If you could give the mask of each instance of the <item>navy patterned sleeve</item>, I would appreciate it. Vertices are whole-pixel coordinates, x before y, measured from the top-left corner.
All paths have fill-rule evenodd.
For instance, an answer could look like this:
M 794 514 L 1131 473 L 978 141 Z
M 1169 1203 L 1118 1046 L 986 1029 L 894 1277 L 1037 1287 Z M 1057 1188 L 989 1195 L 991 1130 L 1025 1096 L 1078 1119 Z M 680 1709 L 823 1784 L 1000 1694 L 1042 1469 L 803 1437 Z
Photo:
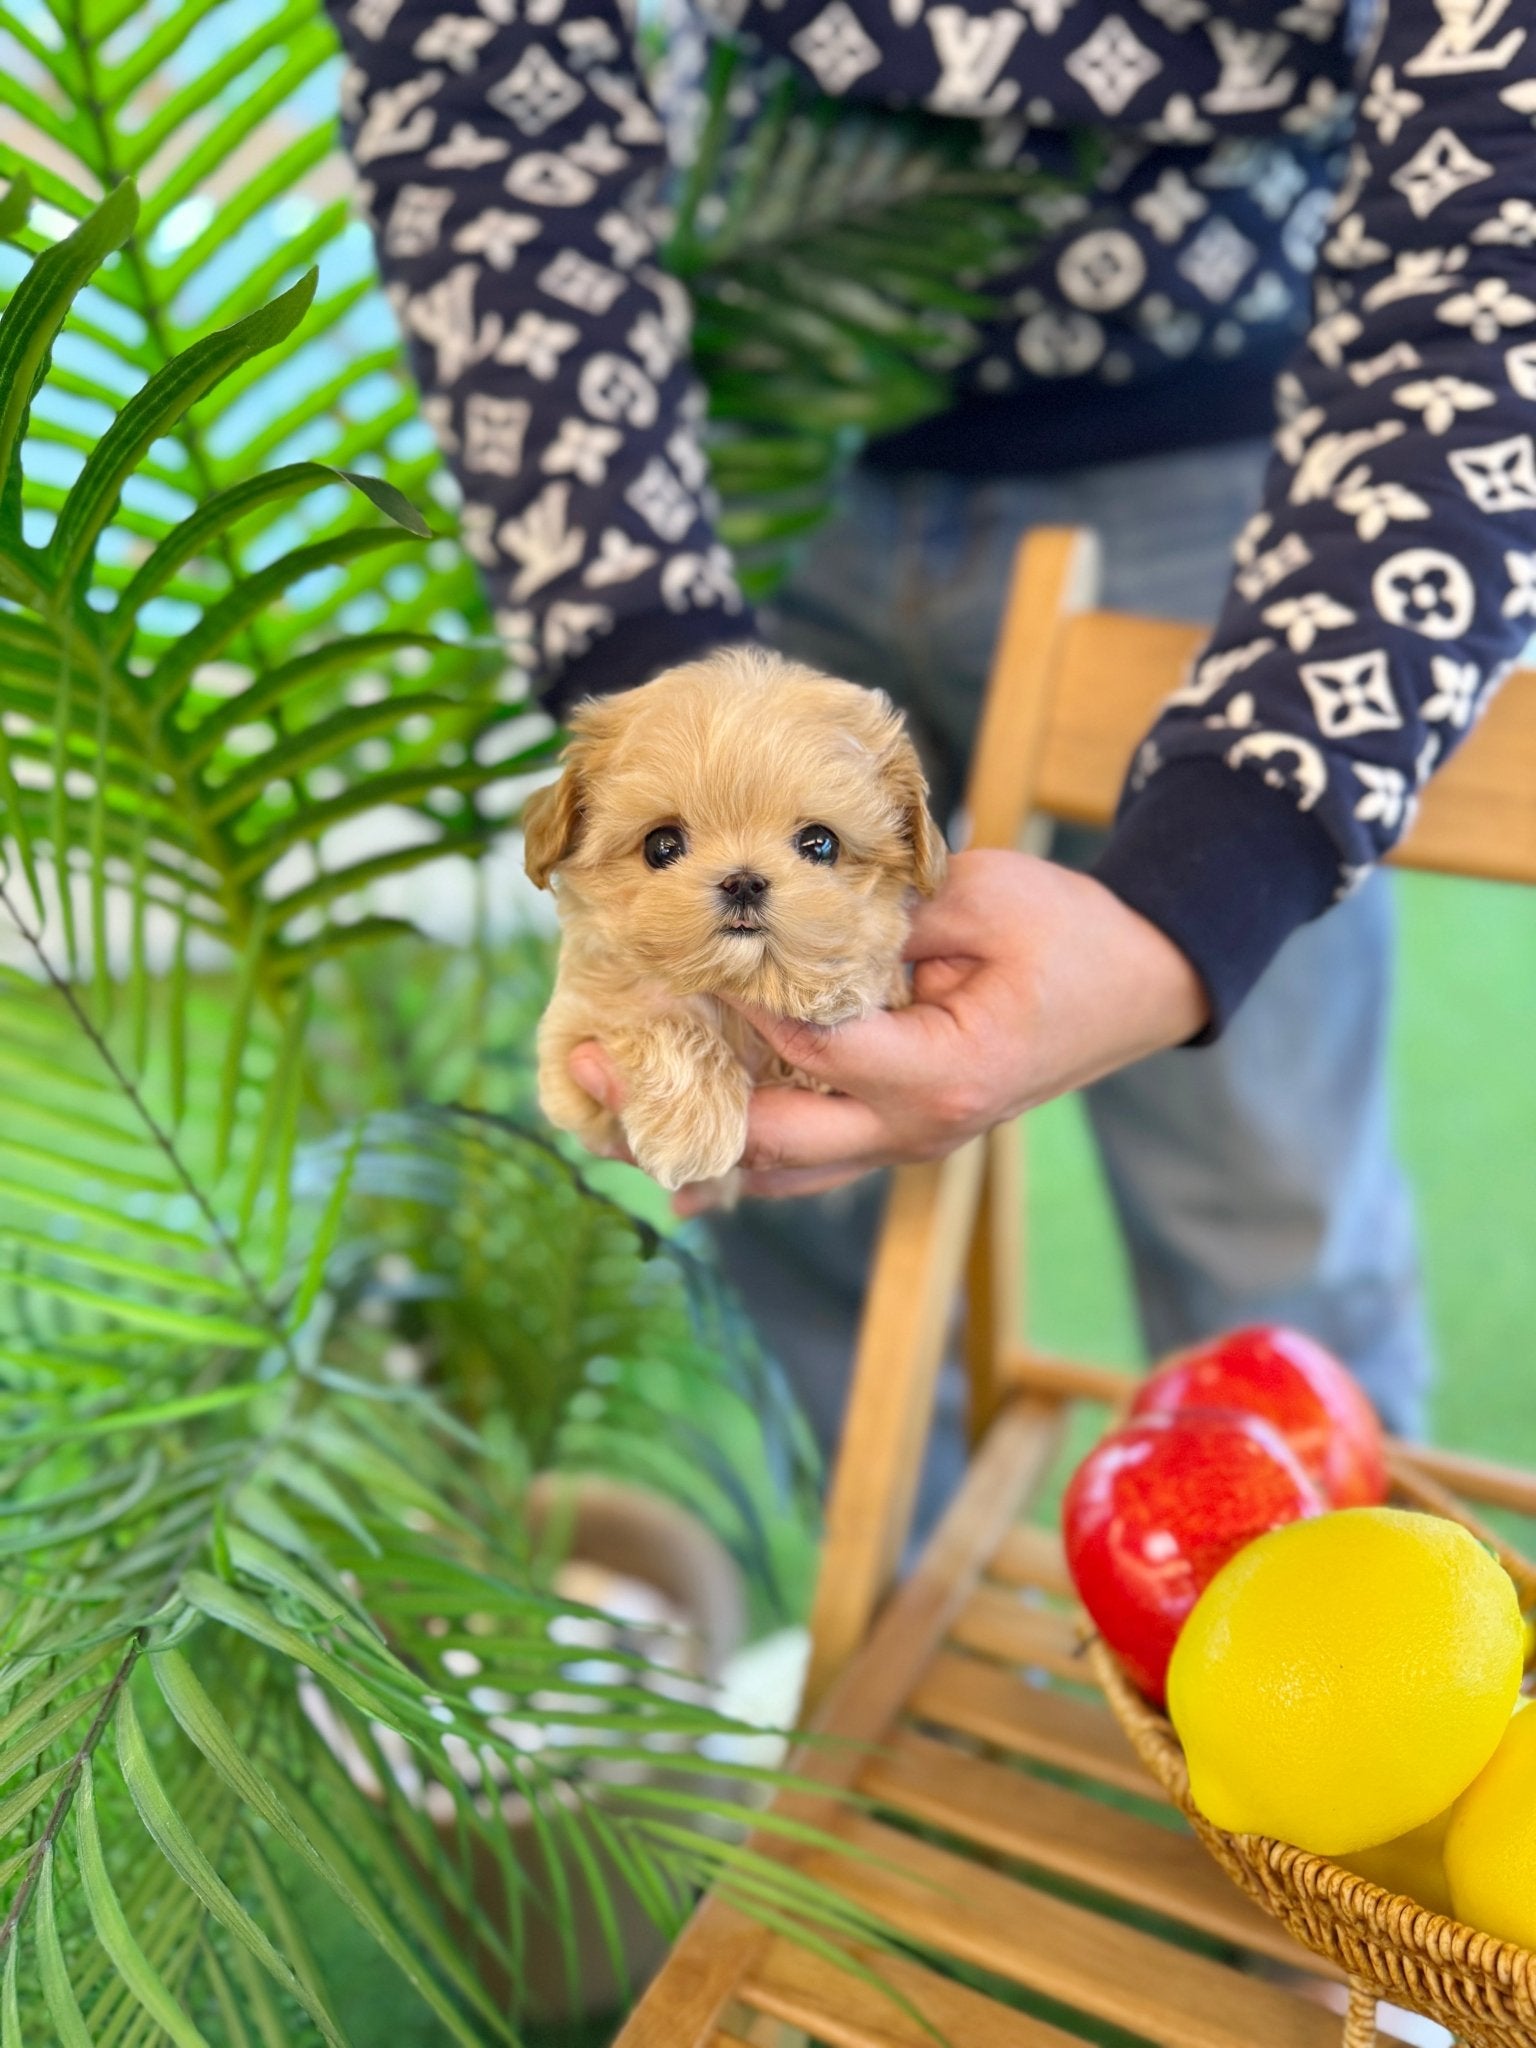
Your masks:
M 1530 0 L 1389 0 L 1364 63 L 1352 165 L 1321 250 L 1313 331 L 1280 386 L 1281 417 L 1262 507 L 1239 540 L 1229 595 L 1209 649 L 1160 717 L 1137 759 L 1099 877 L 1179 943 L 1206 981 L 1217 1031 L 1289 933 L 1351 888 L 1409 827 L 1420 788 L 1471 727 L 1490 690 L 1520 655 L 1536 624 L 1536 16 Z
M 713 534 L 705 503 L 706 468 L 697 433 L 703 398 L 690 368 L 687 295 L 656 266 L 656 212 L 665 164 L 663 128 L 638 76 L 630 14 L 617 0 L 592 0 L 577 15 L 559 0 L 484 0 L 474 11 L 445 12 L 439 0 L 329 0 L 350 61 L 343 86 L 343 116 L 392 299 L 409 342 L 427 413 L 463 489 L 462 535 L 489 582 L 500 630 L 514 659 L 549 685 L 545 700 L 558 710 L 593 686 L 642 681 L 663 666 L 748 631 L 728 556 Z

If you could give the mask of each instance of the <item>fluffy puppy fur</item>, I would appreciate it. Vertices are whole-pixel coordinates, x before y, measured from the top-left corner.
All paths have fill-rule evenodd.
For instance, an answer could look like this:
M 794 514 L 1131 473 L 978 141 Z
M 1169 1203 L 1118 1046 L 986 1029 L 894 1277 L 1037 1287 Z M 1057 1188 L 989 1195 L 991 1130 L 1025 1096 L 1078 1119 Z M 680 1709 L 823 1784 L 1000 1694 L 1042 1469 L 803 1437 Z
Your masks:
M 620 1135 L 620 1125 L 569 1078 L 567 1057 L 580 1040 L 600 1039 L 627 1082 L 622 1132 L 639 1164 L 668 1189 L 730 1175 L 744 1149 L 749 1092 L 758 1080 L 806 1083 L 719 997 L 729 994 L 784 1016 L 830 1025 L 908 999 L 901 957 L 913 896 L 933 894 L 945 871 L 945 845 L 928 812 L 926 779 L 901 719 L 886 696 L 755 650 L 731 650 L 674 669 L 643 688 L 585 702 L 574 711 L 560 779 L 531 798 L 524 815 L 527 872 L 538 886 L 555 886 L 563 937 L 556 986 L 539 1034 L 539 1099 L 551 1121 L 601 1149 Z

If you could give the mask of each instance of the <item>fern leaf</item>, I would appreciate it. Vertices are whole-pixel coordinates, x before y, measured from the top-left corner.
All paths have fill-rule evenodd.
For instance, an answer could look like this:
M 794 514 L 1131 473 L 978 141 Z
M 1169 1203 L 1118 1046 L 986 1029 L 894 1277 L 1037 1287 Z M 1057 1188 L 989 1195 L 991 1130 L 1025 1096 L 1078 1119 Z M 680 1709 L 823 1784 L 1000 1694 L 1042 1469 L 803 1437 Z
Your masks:
M 75 1834 L 82 1888 L 97 1936 L 121 1979 L 137 2001 L 178 2048 L 210 2048 L 204 2036 L 190 2020 L 133 1935 L 107 1869 L 96 1819 L 94 1780 L 89 1759 L 84 1766 L 74 1806 Z
M 44 1997 L 61 2048 L 94 2048 L 74 1993 L 58 1932 L 55 1902 L 55 1853 L 50 1845 L 43 1858 L 35 1920 L 40 1976 Z
M 95 543 L 115 509 L 123 487 L 153 443 L 174 429 L 200 397 L 217 385 L 237 364 L 278 345 L 299 324 L 313 299 L 318 274 L 311 270 L 283 295 L 232 326 L 193 344 L 161 369 L 129 400 L 93 451 L 63 505 L 50 543 L 48 571 L 65 596 L 73 596 Z

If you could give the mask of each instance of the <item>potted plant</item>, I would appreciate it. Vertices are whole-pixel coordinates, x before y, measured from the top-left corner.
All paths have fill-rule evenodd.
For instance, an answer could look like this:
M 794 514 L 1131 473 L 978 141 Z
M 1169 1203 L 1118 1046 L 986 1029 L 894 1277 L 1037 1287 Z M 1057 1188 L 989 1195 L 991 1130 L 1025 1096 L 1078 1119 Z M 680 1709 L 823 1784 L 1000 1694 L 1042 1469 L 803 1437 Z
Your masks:
M 577 1898 L 589 1898 L 617 1979 L 626 1963 L 615 1897 L 631 1893 L 664 1928 L 729 1850 L 688 1816 L 742 1812 L 693 1745 L 725 1725 L 703 1698 L 669 1683 L 654 1631 L 574 1660 L 571 1630 L 606 1625 L 602 1612 L 559 1591 L 540 1555 L 535 1463 L 602 1465 L 660 1368 L 729 1383 L 688 1305 L 699 1278 L 635 1219 L 493 1109 L 436 1117 L 417 1107 L 359 1030 L 349 962 L 391 925 L 352 913 L 365 877 L 433 858 L 442 835 L 406 830 L 386 853 L 337 851 L 326 825 L 383 809 L 434 818 L 444 748 L 459 746 L 455 795 L 477 800 L 539 754 L 478 747 L 508 719 L 495 652 L 407 632 L 319 634 L 294 629 L 279 594 L 306 577 L 419 538 L 421 520 L 386 482 L 300 463 L 216 491 L 123 555 L 116 550 L 144 463 L 197 401 L 292 330 L 311 281 L 176 357 L 126 401 L 63 488 L 33 490 L 22 459 L 65 317 L 134 227 L 136 195 L 126 186 L 35 259 L 0 319 L 0 799 L 6 843 L 0 1066 L 11 1085 L 0 1143 L 1 1347 L 9 1453 L 0 1512 L 6 1578 L 0 1746 L 0 2025 L 70 2042 L 155 2026 L 178 2042 L 347 2032 L 304 1930 L 312 1892 L 323 1892 L 374 1943 L 451 2040 L 517 2038 L 478 1958 L 521 1987 L 535 1917 L 579 1970 Z M 536 1427 L 507 1375 L 402 1372 L 465 1312 L 479 1219 L 523 1228 L 526 1278 L 564 1276 L 588 1321 L 608 1309 L 608 1343 L 569 1345 L 566 1396 Z M 342 489 L 378 515 L 313 540 L 283 523 L 308 492 Z M 476 1773 L 507 1787 L 538 1850 L 543 1899 L 518 1864 L 504 1800 L 479 1797 Z M 361 1788 L 304 1708 L 316 1692 L 375 1782 Z M 390 1746 L 453 1804 L 442 1830 L 391 1763 Z M 248 518 L 268 518 L 266 564 L 243 572 L 230 540 Z M 496 1912 L 473 1882 L 477 1858 L 503 1874 Z M 0 230 L 20 224 L 27 194 L 12 188 Z M 667 1785 L 630 1770 L 664 1753 Z

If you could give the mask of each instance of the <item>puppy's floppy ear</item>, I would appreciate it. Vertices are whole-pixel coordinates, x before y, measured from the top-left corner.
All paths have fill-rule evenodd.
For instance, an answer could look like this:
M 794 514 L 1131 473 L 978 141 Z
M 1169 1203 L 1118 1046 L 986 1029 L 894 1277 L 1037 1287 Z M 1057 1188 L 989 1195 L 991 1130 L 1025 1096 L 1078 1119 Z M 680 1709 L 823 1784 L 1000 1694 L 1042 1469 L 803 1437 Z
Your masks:
M 551 875 L 574 851 L 580 837 L 590 782 L 604 744 L 614 726 L 613 699 L 590 699 L 577 706 L 569 718 L 569 738 L 561 756 L 563 772 L 557 781 L 534 792 L 525 804 L 522 817 L 525 845 L 525 871 L 538 888 L 548 887 Z
M 574 848 L 582 819 L 582 781 L 575 763 L 568 763 L 557 781 L 534 792 L 524 806 L 522 820 L 525 845 L 525 871 L 538 888 L 548 888 L 552 873 Z
M 942 882 L 947 868 L 947 847 L 927 805 L 928 784 L 917 752 L 905 729 L 901 726 L 888 748 L 881 763 L 884 780 L 903 817 L 906 838 L 911 850 L 911 883 L 923 897 L 933 896 Z

